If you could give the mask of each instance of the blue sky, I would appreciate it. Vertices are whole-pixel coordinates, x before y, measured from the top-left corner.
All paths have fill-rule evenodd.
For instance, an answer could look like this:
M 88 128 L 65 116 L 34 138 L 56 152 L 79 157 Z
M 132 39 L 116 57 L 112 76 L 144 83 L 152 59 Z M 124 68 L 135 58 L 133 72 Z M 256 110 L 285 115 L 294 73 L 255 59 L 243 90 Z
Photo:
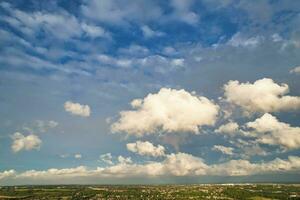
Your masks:
M 1 1 L 0 6 L 0 184 L 47 183 L 147 183 L 221 182 L 228 181 L 299 181 L 300 163 L 300 122 L 299 118 L 300 104 L 300 2 L 291 0 L 270 0 L 248 1 L 244 0 L 130 1 L 105 0 L 97 1 L 18 1 Z

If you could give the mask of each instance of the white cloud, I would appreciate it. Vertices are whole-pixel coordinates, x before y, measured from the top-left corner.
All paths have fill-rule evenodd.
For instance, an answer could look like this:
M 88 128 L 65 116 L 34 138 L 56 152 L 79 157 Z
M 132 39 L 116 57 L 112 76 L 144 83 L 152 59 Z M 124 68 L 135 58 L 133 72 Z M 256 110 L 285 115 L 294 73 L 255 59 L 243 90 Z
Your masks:
M 7 171 L 0 172 L 0 180 L 3 179 L 15 176 L 16 175 L 16 171 L 14 170 L 5 170 Z
M 185 153 L 169 154 L 162 162 L 150 162 L 143 164 L 136 164 L 128 162 L 122 162 L 115 165 L 103 168 L 90 169 L 84 166 L 72 168 L 59 169 L 53 168 L 43 171 L 31 170 L 19 173 L 12 170 L 0 172 L 0 178 L 10 180 L 10 179 L 17 180 L 22 180 L 28 183 L 39 180 L 43 180 L 44 182 L 51 181 L 56 181 L 57 183 L 63 180 L 65 181 L 69 180 L 70 181 L 74 178 L 82 178 L 79 180 L 84 180 L 84 178 L 122 178 L 141 177 L 145 178 L 153 177 L 200 176 L 204 175 L 223 176 L 245 176 L 257 174 L 276 173 L 281 172 L 298 172 L 300 168 L 300 157 L 294 156 L 290 156 L 285 160 L 277 158 L 271 161 L 256 163 L 252 163 L 246 160 L 231 160 L 227 162 L 216 164 L 208 165 L 200 158 Z
M 94 0 L 92 0 L 81 6 L 81 11 L 83 15 L 91 19 L 104 23 L 112 24 L 117 25 L 125 25 L 131 22 L 145 22 L 154 20 L 158 19 L 161 15 L 161 9 L 154 2 L 150 1 L 134 1 L 126 2 L 115 0 L 104 0 L 100 1 Z
M 61 154 L 60 156 L 61 158 L 65 158 L 69 157 L 69 154 Z
M 229 122 L 226 124 L 224 124 L 219 127 L 215 132 L 219 133 L 223 133 L 227 134 L 232 135 L 238 131 L 239 131 L 239 125 L 235 122 Z
M 129 47 L 125 48 L 120 48 L 118 51 L 123 54 L 136 57 L 137 56 L 145 56 L 145 55 L 149 54 L 150 50 L 146 47 L 134 44 L 131 44 Z
M 76 154 L 75 153 L 74 158 L 79 159 L 83 158 L 82 157 L 82 155 L 80 154 Z
M 82 29 L 86 35 L 92 38 L 103 37 L 110 38 L 110 34 L 105 30 L 101 27 L 87 24 L 83 23 L 82 22 L 81 27 Z
M 271 37 L 273 42 L 279 42 L 283 41 L 283 38 L 277 33 L 273 34 Z
M 168 56 L 173 55 L 174 55 L 178 53 L 175 48 L 174 48 L 170 46 L 167 46 L 163 48 L 162 53 L 166 55 L 170 55 Z
M 158 37 L 166 35 L 163 33 L 164 32 L 152 30 L 149 26 L 145 25 L 144 24 L 141 28 L 141 29 L 143 33 L 144 37 L 149 38 L 154 37 Z
M 179 90 L 166 88 L 162 88 L 157 94 L 149 94 L 143 99 L 136 99 L 131 102 L 135 110 L 127 111 L 120 111 L 120 119 L 116 122 L 112 124 L 111 128 L 112 132 L 126 132 L 126 133 L 138 136 L 142 136 L 146 134 L 152 134 L 163 131 L 164 132 L 191 132 L 197 134 L 199 133 L 199 129 L 204 125 L 213 125 L 217 118 L 219 107 L 211 101 L 205 97 L 196 95 L 183 90 Z
M 101 27 L 88 24 L 79 21 L 76 17 L 65 11 L 56 13 L 51 13 L 42 11 L 32 12 L 25 12 L 21 10 L 13 8 L 9 3 L 5 8 L 9 12 L 10 12 L 12 17 L 4 17 L 4 20 L 12 26 L 18 29 L 25 34 L 32 37 L 40 31 L 44 32 L 59 39 L 65 40 L 74 37 L 79 37 L 85 35 L 92 38 L 101 37 L 110 37 L 109 33 Z
M 42 143 L 42 142 L 38 136 L 31 134 L 27 136 L 25 136 L 22 134 L 18 132 L 17 132 L 13 134 L 12 137 L 13 142 L 11 147 L 14 152 L 18 152 L 22 150 L 26 150 L 39 149 Z
M 255 81 L 253 84 L 248 82 L 244 83 L 240 83 L 237 81 L 230 81 L 226 84 L 224 86 L 226 100 L 229 102 L 239 106 L 244 110 L 246 114 L 257 112 L 273 112 L 293 110 L 298 110 L 300 107 L 300 97 L 285 95 L 289 92 L 289 88 L 287 84 L 277 84 L 271 79 L 266 78 Z
M 201 158 L 196 157 L 189 154 L 183 153 L 179 153 L 175 154 L 172 154 L 168 155 L 166 159 L 162 162 L 163 166 L 163 170 L 162 174 L 169 174 L 177 176 L 196 175 L 204 175 L 207 168 L 208 167 Z
M 256 155 L 263 156 L 269 155 L 272 152 L 267 152 L 254 140 L 250 140 L 246 141 L 240 138 L 234 141 L 230 141 L 230 143 L 238 148 L 238 149 L 242 152 L 238 154 L 242 157 L 240 158 L 249 158 Z
M 57 127 L 60 124 L 57 122 L 52 120 L 48 121 L 39 120 L 35 120 L 32 124 L 25 124 L 22 128 L 27 131 L 31 133 L 38 132 L 42 133 L 46 132 L 50 129 Z
M 275 145 L 279 145 L 286 149 L 295 149 L 300 147 L 300 127 L 292 127 L 288 124 L 283 122 L 278 121 L 278 119 L 270 114 L 266 113 L 260 118 L 259 118 L 252 122 L 249 122 L 245 125 L 249 128 L 253 129 L 252 132 L 253 136 L 257 138 L 257 142 L 264 144 Z
M 108 153 L 100 155 L 100 157 L 101 161 L 102 161 L 110 165 L 113 165 L 112 158 L 112 157 L 111 153 Z
M 115 0 L 104 0 L 100 1 L 94 0 L 85 2 L 87 3 L 81 6 L 81 13 L 86 17 L 102 23 L 125 26 L 129 25 L 130 23 L 141 24 L 146 24 L 150 22 L 163 23 L 174 21 L 180 21 L 192 25 L 196 25 L 199 20 L 199 16 L 194 12 L 192 10 L 194 2 L 193 0 L 184 0 L 186 1 L 174 0 L 170 1 L 170 6 L 172 9 L 170 13 L 164 13 L 161 5 L 155 1 L 135 1 L 126 2 Z
M 175 71 L 179 69 L 183 69 L 185 62 L 185 58 L 175 58 L 167 57 L 159 55 L 145 55 L 147 50 L 139 46 L 130 46 L 129 49 L 119 49 L 125 55 L 117 57 L 113 57 L 105 54 L 99 54 L 94 56 L 93 59 L 97 62 L 101 63 L 103 65 L 112 66 L 122 68 L 128 68 L 151 69 L 156 73 L 165 74 L 168 72 Z M 134 51 L 140 51 L 138 53 Z
M 127 164 L 132 163 L 132 161 L 130 157 L 124 157 L 120 155 L 119 157 L 118 155 L 118 160 L 120 164 Z
M 89 172 L 86 167 L 82 166 L 78 166 L 80 167 L 71 168 L 59 169 L 53 168 L 46 170 L 42 171 L 32 170 L 26 171 L 22 173 L 17 175 L 16 177 L 22 179 L 26 178 L 33 179 L 51 180 L 56 179 L 62 178 L 62 179 L 66 178 L 77 177 L 82 177 L 89 176 Z
M 228 44 L 235 47 L 256 47 L 262 42 L 263 38 L 263 37 L 260 36 L 250 37 L 249 38 L 243 35 L 239 32 L 234 35 L 233 36 L 227 43 Z
M 82 105 L 78 103 L 74 103 L 70 101 L 66 101 L 68 102 L 65 102 L 64 106 L 65 110 L 66 111 L 74 115 L 83 116 L 81 117 L 86 117 L 90 116 L 90 107 L 87 105 Z
M 199 16 L 194 12 L 191 11 L 192 5 L 193 7 L 194 1 L 192 0 L 187 0 L 183 1 L 179 0 L 171 0 L 170 3 L 174 10 L 172 17 L 179 21 L 181 21 L 191 25 L 195 25 L 197 24 L 199 20 Z
M 300 168 L 300 158 L 298 157 L 293 156 L 289 156 L 287 160 L 284 160 L 277 158 L 274 160 L 268 162 L 256 163 L 252 163 L 247 160 L 232 160 L 225 163 L 217 164 L 213 165 L 208 168 L 207 174 L 215 175 L 228 176 L 244 176 L 258 174 L 270 173 L 279 172 L 283 172 L 292 171 L 297 172 Z
M 212 149 L 214 151 L 218 151 L 224 154 L 231 155 L 233 155 L 233 150 L 235 150 L 231 147 L 227 147 L 220 145 L 214 145 Z
M 290 69 L 290 73 L 300 74 L 300 66 L 298 66 L 296 67 L 291 70 Z
M 152 162 L 144 164 L 127 164 L 121 163 L 117 165 L 102 169 L 102 173 L 108 174 L 113 177 L 122 177 L 147 176 L 151 177 L 160 176 L 181 176 L 200 175 L 205 174 L 205 169 L 206 171 L 207 166 L 201 158 L 195 157 L 191 155 L 183 153 L 179 153 L 173 154 L 168 155 L 164 161 L 160 162 Z
M 184 68 L 184 63 L 185 59 L 183 58 L 171 58 L 158 55 L 152 55 L 139 59 L 135 60 L 135 65 L 137 66 L 141 66 L 145 68 L 152 68 L 154 72 L 164 74 L 168 72 L 177 70 L 178 69 L 182 69 L 183 66 Z
M 177 58 L 179 59 L 174 59 L 172 60 L 172 64 L 175 66 L 179 66 L 180 67 L 184 66 L 184 59 L 182 58 Z
M 162 146 L 161 145 L 155 146 L 151 143 L 147 141 L 143 142 L 144 141 L 137 141 L 134 143 L 128 143 L 126 146 L 129 151 L 134 152 L 140 155 L 151 156 L 155 157 L 164 156 L 165 154 L 165 148 Z

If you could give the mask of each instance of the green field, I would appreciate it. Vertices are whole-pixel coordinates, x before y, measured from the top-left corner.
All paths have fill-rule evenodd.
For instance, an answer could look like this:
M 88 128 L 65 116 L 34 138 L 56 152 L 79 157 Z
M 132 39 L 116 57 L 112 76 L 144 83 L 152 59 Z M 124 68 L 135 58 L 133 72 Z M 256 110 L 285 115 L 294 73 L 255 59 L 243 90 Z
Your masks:
M 206 185 L 132 185 L 128 186 L 122 185 L 119 186 L 115 185 L 103 186 L 105 185 L 62 185 L 40 186 L 3 186 L 0 190 L 0 199 L 49 199 L 53 200 L 60 199 L 76 199 L 80 200 L 87 199 L 162 199 L 220 199 L 257 200 L 280 199 L 284 200 L 291 199 L 300 199 L 300 185 L 268 184 L 251 184 L 229 185 L 208 184 Z

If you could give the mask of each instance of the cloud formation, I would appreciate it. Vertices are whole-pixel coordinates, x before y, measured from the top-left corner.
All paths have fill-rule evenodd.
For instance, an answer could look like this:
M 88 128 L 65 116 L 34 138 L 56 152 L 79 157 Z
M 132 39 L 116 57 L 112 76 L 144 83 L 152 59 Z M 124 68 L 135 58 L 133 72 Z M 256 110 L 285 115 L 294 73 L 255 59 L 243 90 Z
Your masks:
M 19 29 L 24 34 L 30 37 L 41 31 L 46 33 L 58 39 L 66 40 L 71 38 L 84 36 L 92 38 L 103 37 L 107 38 L 110 37 L 109 33 L 101 27 L 81 22 L 74 16 L 67 12 L 62 12 L 52 13 L 44 11 L 34 12 L 27 12 L 17 9 L 13 7 L 9 3 L 5 3 L 1 6 L 12 15 L 10 16 L 6 16 L 3 20 L 10 24 L 13 27 Z
M 167 88 L 163 88 L 157 93 L 153 94 L 149 94 L 143 99 L 134 99 L 131 103 L 131 105 L 134 110 L 120 112 L 120 119 L 116 122 L 112 124 L 111 128 L 112 132 L 125 132 L 130 135 L 141 136 L 148 134 L 153 134 L 159 132 L 190 132 L 195 134 L 199 134 L 199 129 L 204 125 L 213 125 L 217 118 L 219 107 L 211 101 L 205 97 L 196 95 L 183 90 L 179 90 Z
M 300 74 L 300 66 L 298 66 L 296 67 L 291 70 L 290 69 L 290 73 Z
M 286 84 L 280 84 L 275 83 L 272 79 L 266 78 L 255 81 L 253 84 L 248 82 L 244 83 L 239 83 L 239 81 L 230 81 L 224 85 L 224 95 L 227 101 L 236 105 L 242 108 L 246 113 L 263 112 L 276 112 L 283 111 L 298 110 L 300 107 L 300 97 L 294 96 L 290 96 L 286 95 L 289 91 L 289 86 Z
M 238 130 L 239 132 L 239 125 L 235 122 L 228 122 L 228 123 L 221 125 L 217 130 L 216 128 L 215 132 L 220 133 L 224 133 L 230 135 L 234 135 Z
M 0 172 L 0 180 L 3 179 L 14 176 L 16 175 L 16 171 L 14 170 L 5 170 L 7 171 Z
M 243 35 L 239 32 L 232 36 L 232 38 L 226 43 L 229 45 L 236 47 L 244 47 L 253 48 L 257 46 L 262 42 L 263 38 L 264 37 L 259 36 L 251 37 L 247 37 Z
M 107 154 L 103 154 L 99 156 L 100 160 L 110 165 L 113 165 L 112 157 L 111 153 L 105 153 Z
M 279 145 L 285 149 L 295 149 L 300 148 L 300 127 L 293 127 L 286 123 L 278 121 L 278 119 L 270 114 L 266 113 L 261 117 L 252 122 L 248 122 L 246 125 L 247 127 L 253 129 L 252 134 L 257 138 L 257 142 L 264 144 L 275 145 Z
M 66 101 L 68 102 L 65 102 L 64 106 L 65 110 L 66 111 L 74 115 L 83 116 L 81 117 L 86 117 L 90 116 L 91 110 L 90 112 L 90 107 L 87 105 L 82 105 L 78 103 L 74 103 L 70 101 Z
M 252 163 L 246 160 L 230 160 L 230 161 L 218 164 L 207 165 L 201 158 L 185 153 L 169 154 L 162 162 L 151 162 L 143 164 L 136 164 L 129 162 L 122 162 L 115 165 L 103 168 L 99 167 L 95 169 L 89 169 L 85 166 L 81 166 L 73 168 L 58 169 L 54 168 L 42 171 L 32 170 L 18 173 L 13 170 L 0 172 L 0 179 L 5 179 L 24 180 L 30 182 L 34 180 L 42 180 L 46 182 L 53 180 L 72 180 L 72 178 L 93 178 L 114 178 L 151 177 L 171 177 L 194 176 L 212 175 L 215 176 L 246 176 L 256 174 L 294 172 L 300 170 L 300 158 L 296 156 L 290 156 L 285 160 L 277 158 L 268 162 Z
M 145 25 L 144 24 L 141 28 L 141 29 L 143 33 L 144 37 L 148 38 L 155 37 L 159 37 L 165 35 L 163 32 L 159 31 L 152 30 L 149 26 Z
M 42 133 L 46 132 L 50 129 L 56 128 L 59 124 L 58 122 L 52 120 L 48 121 L 39 120 L 35 120 L 33 123 L 29 124 L 27 124 L 23 125 L 22 129 L 31 133 L 37 132 Z
M 118 162 L 121 164 L 125 165 L 131 163 L 132 163 L 132 161 L 130 157 L 124 157 L 120 155 L 119 157 L 118 155 Z
M 235 150 L 231 147 L 227 147 L 220 145 L 214 145 L 212 149 L 214 151 L 218 151 L 224 154 L 231 155 L 233 155 L 233 150 Z
M 115 0 L 104 0 L 102 1 L 92 0 L 81 6 L 81 13 L 88 18 L 92 19 L 99 22 L 116 25 L 126 25 L 131 22 L 144 22 L 151 21 L 157 19 L 162 15 L 160 7 L 153 2 L 136 1 L 126 2 Z
M 151 143 L 148 141 L 137 141 L 133 143 L 128 143 L 126 146 L 129 151 L 136 153 L 140 155 L 147 156 L 151 156 L 155 157 L 164 156 L 165 154 L 165 148 L 162 146 L 161 145 L 155 146 Z
M 31 134 L 27 136 L 25 136 L 22 134 L 18 132 L 17 132 L 12 135 L 12 138 L 13 142 L 11 146 L 13 152 L 18 152 L 22 150 L 26 150 L 26 151 L 34 149 L 39 149 L 42 143 L 41 139 L 38 136 Z

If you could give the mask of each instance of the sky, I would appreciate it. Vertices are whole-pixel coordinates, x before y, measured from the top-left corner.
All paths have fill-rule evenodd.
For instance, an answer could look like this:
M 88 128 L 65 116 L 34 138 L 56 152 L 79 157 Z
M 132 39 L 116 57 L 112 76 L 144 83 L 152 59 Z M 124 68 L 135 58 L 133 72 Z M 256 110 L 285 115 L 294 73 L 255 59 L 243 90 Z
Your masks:
M 204 0 L 132 1 L 110 0 L 70 1 L 66 0 L 46 1 L 23 0 L 7 1 L 0 1 L 0 185 L 33 184 L 93 183 L 104 184 L 214 183 L 237 182 L 296 182 L 300 180 L 300 1 L 288 0 Z

